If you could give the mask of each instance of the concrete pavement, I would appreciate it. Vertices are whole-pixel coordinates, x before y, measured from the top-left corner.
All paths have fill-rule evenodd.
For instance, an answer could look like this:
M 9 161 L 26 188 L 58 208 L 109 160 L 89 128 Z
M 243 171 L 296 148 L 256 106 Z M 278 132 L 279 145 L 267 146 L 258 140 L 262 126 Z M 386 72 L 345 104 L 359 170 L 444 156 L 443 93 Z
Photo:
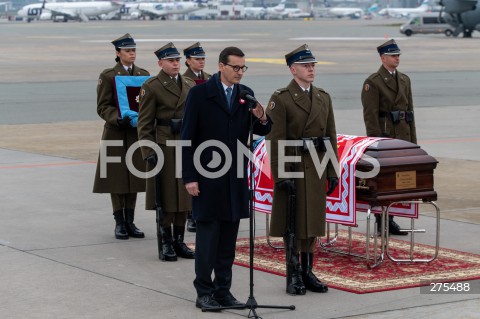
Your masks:
M 379 66 L 378 56 L 372 51 L 388 35 L 397 35 L 398 28 L 393 22 L 339 21 L 313 21 L 309 22 L 275 21 L 262 22 L 218 21 L 210 22 L 132 21 L 127 23 L 99 22 L 84 24 L 2 24 L 1 34 L 3 42 L 0 66 L 3 70 L 0 84 L 2 116 L 0 122 L 0 318 L 239 318 L 248 316 L 248 311 L 225 311 L 219 314 L 202 312 L 194 307 L 193 261 L 181 259 L 173 264 L 158 261 L 154 215 L 143 209 L 144 195 L 139 195 L 136 223 L 146 234 L 146 239 L 114 240 L 109 196 L 91 193 L 102 122 L 95 113 L 95 84 L 98 73 L 113 63 L 113 50 L 108 42 L 120 34 L 130 31 L 139 42 L 139 65 L 146 67 L 153 73 L 158 71 L 152 52 L 162 43 L 172 40 L 181 48 L 199 39 L 211 54 L 206 67 L 214 71 L 216 55 L 226 45 L 240 45 L 251 58 L 281 58 L 283 53 L 307 41 L 314 53 L 330 64 L 318 64 L 317 83 L 333 95 L 338 132 L 359 135 L 364 133 L 359 96 L 362 80 Z M 477 189 L 480 178 L 480 144 L 478 90 L 479 70 L 478 39 L 451 39 L 441 36 L 421 36 L 398 39 L 403 51 L 401 69 L 411 76 L 414 88 L 419 144 L 440 162 L 435 172 L 435 187 L 439 195 L 438 204 L 442 210 L 441 231 L 441 247 L 479 254 L 480 206 Z M 296 305 L 296 311 L 265 309 L 256 309 L 262 318 L 478 318 L 480 294 L 421 294 L 418 288 L 359 295 L 332 289 L 326 294 L 308 294 L 299 298 L 284 294 L 284 278 L 266 273 L 254 271 L 254 295 L 259 304 Z M 258 98 L 265 102 L 274 89 L 286 85 L 290 78 L 284 65 L 251 60 L 245 81 L 254 88 Z M 232 291 L 239 300 L 246 300 L 249 294 L 249 270 L 235 265 Z M 265 233 L 265 217 L 260 213 L 255 220 L 259 237 Z M 435 222 L 428 212 L 423 212 L 419 223 L 429 228 Z M 248 237 L 248 224 L 245 220 L 241 225 L 239 237 Z M 417 236 L 420 242 L 431 244 L 431 236 Z M 186 233 L 186 242 L 194 242 L 194 234 Z M 365 221 L 361 213 L 360 224 Z

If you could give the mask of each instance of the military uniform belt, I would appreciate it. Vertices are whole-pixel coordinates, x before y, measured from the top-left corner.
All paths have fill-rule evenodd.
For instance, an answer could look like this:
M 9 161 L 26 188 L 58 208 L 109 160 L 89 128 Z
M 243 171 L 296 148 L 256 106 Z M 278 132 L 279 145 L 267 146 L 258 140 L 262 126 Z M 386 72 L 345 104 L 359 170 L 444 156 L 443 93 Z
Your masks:
M 163 126 L 168 126 L 171 128 L 171 132 L 174 134 L 180 132 L 183 121 L 182 119 L 169 119 L 171 120 L 158 119 L 157 117 L 156 121 L 156 125 Z
M 390 117 L 393 123 L 397 123 L 401 120 L 405 120 L 408 124 L 409 123 L 413 121 L 413 112 L 411 111 L 393 111 L 391 112 L 379 112 L 379 117 L 382 118 L 386 117 Z
M 331 139 L 328 137 L 310 137 L 306 138 L 301 138 L 302 142 L 302 146 L 298 146 L 297 149 L 298 153 L 309 154 L 309 149 L 314 148 L 320 151 L 321 152 L 326 152 L 326 150 L 325 141 L 329 141 Z

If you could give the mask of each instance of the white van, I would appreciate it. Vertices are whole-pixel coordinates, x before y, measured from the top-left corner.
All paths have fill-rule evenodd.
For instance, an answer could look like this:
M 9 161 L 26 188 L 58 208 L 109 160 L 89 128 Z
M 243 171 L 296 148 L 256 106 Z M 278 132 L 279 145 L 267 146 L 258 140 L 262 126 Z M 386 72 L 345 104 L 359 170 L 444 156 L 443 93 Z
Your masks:
M 424 13 L 426 14 L 417 15 L 411 18 L 411 19 L 408 23 L 404 24 L 400 27 L 400 33 L 410 36 L 418 33 L 422 34 L 439 33 L 443 33 L 447 36 L 452 36 L 454 29 L 448 24 L 447 24 L 443 18 L 439 16 L 439 13 Z

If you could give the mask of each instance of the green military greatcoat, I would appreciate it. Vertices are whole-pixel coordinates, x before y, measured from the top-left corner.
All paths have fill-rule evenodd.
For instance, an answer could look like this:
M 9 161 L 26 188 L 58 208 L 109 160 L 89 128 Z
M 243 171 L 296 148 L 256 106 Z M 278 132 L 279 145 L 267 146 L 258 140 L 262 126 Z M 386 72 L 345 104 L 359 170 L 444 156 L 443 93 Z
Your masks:
M 396 76 L 392 76 L 386 68 L 381 66 L 377 72 L 369 76 L 365 81 L 363 85 L 361 96 L 363 107 L 363 113 L 367 136 L 378 137 L 389 137 L 417 143 L 415 123 L 415 117 L 409 124 L 404 118 L 397 124 L 393 123 L 389 113 L 393 111 L 409 111 L 413 112 L 413 103 L 410 78 L 406 75 L 396 71 Z
M 191 199 L 183 183 L 181 178 L 176 178 L 176 164 L 175 149 L 173 146 L 167 147 L 166 144 L 168 140 L 172 141 L 180 139 L 180 133 L 173 134 L 169 126 L 159 122 L 167 122 L 172 119 L 183 119 L 184 105 L 189 89 L 195 85 L 194 81 L 187 77 L 178 76 L 181 83 L 181 88 L 162 70 L 157 76 L 147 80 L 142 86 L 140 96 L 140 106 L 138 122 L 138 134 L 139 139 L 158 143 L 164 155 L 164 163 L 162 169 L 159 174 L 161 182 L 161 199 L 164 212 L 185 212 L 191 210 Z M 146 200 L 146 209 L 155 209 L 154 179 L 150 177 L 147 181 Z M 154 152 L 150 147 L 142 147 L 143 158 L 145 159 Z M 149 172 L 154 167 L 147 166 Z M 156 126 L 156 120 L 160 123 Z M 181 158 L 176 160 L 181 162 Z
M 212 75 L 203 71 L 202 70 L 201 74 L 202 72 L 201 77 L 199 77 L 189 68 L 187 68 L 187 71 L 182 75 L 188 77 L 193 80 L 208 80 L 211 76 Z
M 126 128 L 121 128 L 118 124 L 117 120 L 119 115 L 115 100 L 114 81 L 114 77 L 118 75 L 125 76 L 129 75 L 121 63 L 117 63 L 114 67 L 104 70 L 99 76 L 97 88 L 97 113 L 105 122 L 104 128 L 102 136 L 102 140 L 112 141 L 115 140 L 122 141 L 123 146 L 110 146 L 106 148 L 108 157 L 121 157 L 121 163 L 107 163 L 107 178 L 100 178 L 100 171 L 101 166 L 100 157 L 100 153 L 98 158 L 93 190 L 94 193 L 117 193 L 121 194 L 143 192 L 145 191 L 145 180 L 137 177 L 130 173 L 126 165 L 125 159 L 126 153 L 129 147 L 138 140 L 137 129 L 132 127 Z M 145 171 L 145 165 L 139 149 L 133 155 L 133 163 L 138 170 Z M 148 76 L 149 72 L 135 65 L 132 67 L 134 76 Z
M 331 99 L 328 93 L 311 85 L 311 99 L 293 79 L 286 88 L 277 90 L 272 96 L 267 107 L 267 112 L 273 123 L 271 132 L 266 136 L 267 141 L 271 139 L 271 150 L 269 154 L 273 176 L 275 183 L 270 229 L 270 236 L 280 237 L 284 235 L 286 229 L 287 209 L 287 192 L 278 188 L 277 183 L 286 178 L 279 178 L 278 173 L 279 157 L 277 140 L 299 140 L 303 137 L 329 137 L 337 160 L 337 141 L 334 117 Z M 323 236 L 325 232 L 326 211 L 326 177 L 337 177 L 333 166 L 330 161 L 324 172 L 317 173 L 311 155 L 299 152 L 292 147 L 286 147 L 286 156 L 292 156 L 296 154 L 301 157 L 301 163 L 296 163 L 295 171 L 304 173 L 304 179 L 295 179 L 296 191 L 296 232 L 297 239 L 305 239 L 318 236 Z M 321 162 L 325 153 L 317 151 L 317 155 Z M 285 171 L 292 171 L 291 164 L 287 162 Z

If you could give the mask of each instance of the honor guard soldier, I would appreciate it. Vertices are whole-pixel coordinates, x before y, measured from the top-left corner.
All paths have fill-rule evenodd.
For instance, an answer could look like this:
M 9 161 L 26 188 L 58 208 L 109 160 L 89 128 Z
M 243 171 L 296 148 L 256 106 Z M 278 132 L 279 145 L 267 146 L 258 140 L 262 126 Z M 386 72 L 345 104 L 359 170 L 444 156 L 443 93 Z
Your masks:
M 338 180 L 331 160 L 323 172 L 318 172 L 313 160 L 312 151 L 322 161 L 325 155 L 337 161 L 337 141 L 334 115 L 330 95 L 320 88 L 314 86 L 316 60 L 308 46 L 305 44 L 284 56 L 293 78 L 286 88 L 276 90 L 271 97 L 266 111 L 273 123 L 271 131 L 265 138 L 271 141 L 271 169 L 274 181 L 274 194 L 270 230 L 270 235 L 276 237 L 284 237 L 287 257 L 287 294 L 302 295 L 308 290 L 315 292 L 327 292 L 328 287 L 315 276 L 312 271 L 316 238 L 325 235 L 326 213 L 326 197 L 338 186 Z M 279 154 L 300 157 L 301 161 L 287 164 L 284 168 L 279 166 L 285 159 L 279 158 Z M 301 146 L 288 147 L 284 150 L 279 150 L 279 141 L 299 141 Z M 294 172 L 303 174 L 301 178 L 286 178 L 281 176 L 280 172 Z M 295 195 L 297 205 L 290 205 L 290 196 Z M 329 148 L 332 154 L 325 154 Z M 326 187 L 328 180 L 328 191 Z
M 191 199 L 184 186 L 182 180 L 176 177 L 176 161 L 175 150 L 174 145 L 167 146 L 167 142 L 171 142 L 179 139 L 184 109 L 185 100 L 188 92 L 195 84 L 191 78 L 180 76 L 180 54 L 172 42 L 154 52 L 158 59 L 158 64 L 161 69 L 157 76 L 151 78 L 144 82 L 140 94 L 140 103 L 138 123 L 138 129 L 139 139 L 153 142 L 158 144 L 163 154 L 164 162 L 159 174 L 160 184 L 160 195 L 163 212 L 163 216 L 159 222 L 162 229 L 162 246 L 160 257 L 161 261 L 177 261 L 177 256 L 190 259 L 194 258 L 194 252 L 184 244 L 184 236 L 187 213 L 191 210 Z M 147 182 L 146 195 L 146 210 L 155 210 L 155 191 L 154 178 L 148 178 Z M 147 161 L 147 171 L 151 171 L 157 165 L 158 159 L 157 153 L 149 147 L 142 147 L 143 158 Z
M 361 98 L 363 107 L 363 113 L 367 136 L 396 138 L 414 143 L 417 143 L 415 123 L 414 117 L 411 84 L 409 77 L 397 70 L 400 60 L 401 51 L 395 41 L 392 39 L 377 47 L 382 64 L 377 72 L 370 75 L 364 82 L 361 94 Z M 389 216 L 389 230 L 392 235 L 407 235 L 408 233 L 401 230 L 399 225 L 393 220 L 393 216 Z M 381 227 L 381 216 L 377 213 L 376 218 L 378 232 L 380 233 Z
M 186 58 L 185 66 L 187 66 L 187 70 L 183 75 L 193 80 L 197 83 L 201 83 L 209 79 L 211 75 L 203 71 L 205 66 L 205 62 L 206 54 L 203 48 L 199 42 L 197 42 L 187 48 L 183 51 Z M 191 232 L 196 232 L 196 221 L 192 218 L 192 214 L 193 213 L 189 212 L 187 218 L 187 230 Z
M 119 111 L 116 105 L 115 96 L 114 77 L 118 75 L 125 76 L 133 75 L 138 76 L 148 76 L 149 72 L 135 65 L 136 53 L 136 43 L 128 33 L 112 42 L 116 51 L 116 65 L 103 71 L 99 76 L 97 88 L 97 113 L 105 122 L 101 141 L 122 141 L 122 146 L 107 146 L 106 151 L 106 157 L 120 157 L 121 161 L 117 163 L 108 162 L 107 166 L 106 177 L 101 176 L 101 159 L 99 154 L 93 190 L 94 193 L 110 193 L 114 218 L 116 222 L 114 234 L 117 239 L 126 239 L 130 237 L 143 238 L 144 234 L 133 224 L 137 193 L 145 191 L 145 180 L 133 175 L 127 167 L 125 159 L 128 148 L 138 140 L 137 127 L 138 114 L 132 111 L 121 119 L 119 115 Z M 139 170 L 144 171 L 146 166 L 138 149 L 133 155 L 133 164 Z
M 195 81 L 208 80 L 211 76 L 211 75 L 203 71 L 205 66 L 205 62 L 206 54 L 203 48 L 199 42 L 196 43 L 183 50 L 186 60 L 185 64 L 187 67 L 187 71 L 182 75 L 188 77 Z

